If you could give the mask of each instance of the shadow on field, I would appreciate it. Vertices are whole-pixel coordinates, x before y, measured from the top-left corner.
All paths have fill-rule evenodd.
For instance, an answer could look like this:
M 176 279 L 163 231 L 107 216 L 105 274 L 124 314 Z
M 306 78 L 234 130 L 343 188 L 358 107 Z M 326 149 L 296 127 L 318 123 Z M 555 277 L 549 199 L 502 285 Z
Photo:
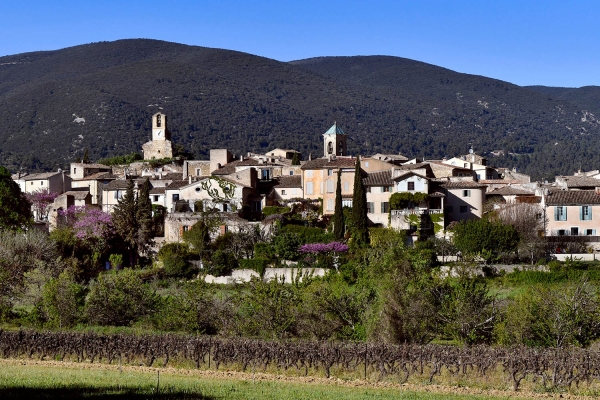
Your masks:
M 123 389 L 111 388 L 100 388 L 82 387 L 55 388 L 57 389 L 45 388 L 0 388 L 0 399 L 4 400 L 9 399 L 104 399 L 130 399 L 134 400 L 149 399 L 163 399 L 167 400 L 184 399 L 191 399 L 212 400 L 214 397 L 205 396 L 199 393 L 191 393 L 183 391 L 171 391 L 169 390 L 165 393 L 160 393 L 156 394 L 149 390 L 127 388 Z

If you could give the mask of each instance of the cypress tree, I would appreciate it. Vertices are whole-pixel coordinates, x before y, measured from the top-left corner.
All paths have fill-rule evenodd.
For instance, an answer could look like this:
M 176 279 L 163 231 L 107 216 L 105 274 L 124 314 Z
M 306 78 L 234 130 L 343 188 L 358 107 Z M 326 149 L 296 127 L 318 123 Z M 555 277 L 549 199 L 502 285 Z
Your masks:
M 369 242 L 367 211 L 366 192 L 362 181 L 361 170 L 360 156 L 357 156 L 355 167 L 354 188 L 353 194 L 352 217 L 353 226 L 354 230 L 352 234 L 353 240 L 357 246 L 366 246 Z
M 113 224 L 116 232 L 123 241 L 128 250 L 130 255 L 129 260 L 132 267 L 137 261 L 137 255 L 138 233 L 139 225 L 137 219 L 137 200 L 134 191 L 134 184 L 132 180 L 129 180 L 125 195 L 119 200 L 113 211 Z
M 88 148 L 87 147 L 84 151 L 84 153 L 83 158 L 81 162 L 85 164 L 86 164 L 90 163 L 89 152 Z
M 292 165 L 297 166 L 295 165 L 300 165 L 300 159 L 298 153 L 294 153 L 291 164 Z
M 145 251 L 153 236 L 152 205 L 150 199 L 150 183 L 148 177 L 140 188 L 137 201 L 136 217 L 138 224 L 138 235 L 137 239 L 138 243 L 138 251 L 140 252 Z
M 338 173 L 337 182 L 335 203 L 334 216 L 334 239 L 338 241 L 344 239 L 344 219 L 342 203 L 341 188 L 341 169 L 338 169 Z

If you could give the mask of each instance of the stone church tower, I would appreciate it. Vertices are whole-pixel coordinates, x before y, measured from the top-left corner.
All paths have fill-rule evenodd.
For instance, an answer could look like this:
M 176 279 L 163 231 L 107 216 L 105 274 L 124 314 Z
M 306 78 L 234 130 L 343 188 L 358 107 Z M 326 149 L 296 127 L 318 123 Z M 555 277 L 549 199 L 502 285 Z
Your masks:
M 167 158 L 172 158 L 173 154 L 171 138 L 171 134 L 167 126 L 167 116 L 164 114 L 159 112 L 152 116 L 152 140 L 142 145 L 144 160 Z
M 343 130 L 335 123 L 328 131 L 323 134 L 324 140 L 324 156 L 327 157 L 331 155 L 340 156 L 347 156 L 347 137 Z

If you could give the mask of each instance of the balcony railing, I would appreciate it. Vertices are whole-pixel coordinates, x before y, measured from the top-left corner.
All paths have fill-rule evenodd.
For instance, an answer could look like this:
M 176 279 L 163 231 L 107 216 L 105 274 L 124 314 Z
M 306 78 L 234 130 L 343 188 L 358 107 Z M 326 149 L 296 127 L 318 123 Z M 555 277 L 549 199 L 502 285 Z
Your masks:
M 439 214 L 443 214 L 443 210 L 439 209 L 405 209 L 401 210 L 391 210 L 391 215 L 393 216 L 414 215 L 426 215 Z

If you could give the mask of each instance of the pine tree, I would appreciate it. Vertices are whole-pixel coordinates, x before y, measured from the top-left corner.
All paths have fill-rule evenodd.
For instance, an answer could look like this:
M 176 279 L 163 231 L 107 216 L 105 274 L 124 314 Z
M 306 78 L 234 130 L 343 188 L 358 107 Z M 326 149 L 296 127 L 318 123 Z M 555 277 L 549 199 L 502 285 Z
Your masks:
M 354 243 L 358 246 L 366 246 L 369 242 L 367 211 L 366 192 L 362 181 L 360 156 L 357 156 L 355 167 L 354 190 L 353 194 L 352 215 L 352 223 L 354 230 L 352 234 Z
M 338 173 L 337 182 L 335 202 L 334 217 L 334 239 L 339 241 L 344 239 L 344 218 L 342 201 L 341 188 L 341 169 L 338 169 Z
M 119 200 L 113 211 L 113 224 L 116 232 L 123 241 L 127 248 L 130 255 L 129 259 L 131 267 L 137 263 L 137 250 L 139 225 L 137 219 L 137 200 L 134 191 L 134 184 L 132 180 L 129 180 L 125 195 Z
M 151 242 L 153 235 L 152 204 L 150 200 L 150 183 L 148 177 L 145 182 L 141 185 L 138 196 L 137 201 L 136 217 L 138 225 L 138 234 L 137 239 L 138 243 L 137 247 L 139 252 L 144 252 L 148 247 Z

